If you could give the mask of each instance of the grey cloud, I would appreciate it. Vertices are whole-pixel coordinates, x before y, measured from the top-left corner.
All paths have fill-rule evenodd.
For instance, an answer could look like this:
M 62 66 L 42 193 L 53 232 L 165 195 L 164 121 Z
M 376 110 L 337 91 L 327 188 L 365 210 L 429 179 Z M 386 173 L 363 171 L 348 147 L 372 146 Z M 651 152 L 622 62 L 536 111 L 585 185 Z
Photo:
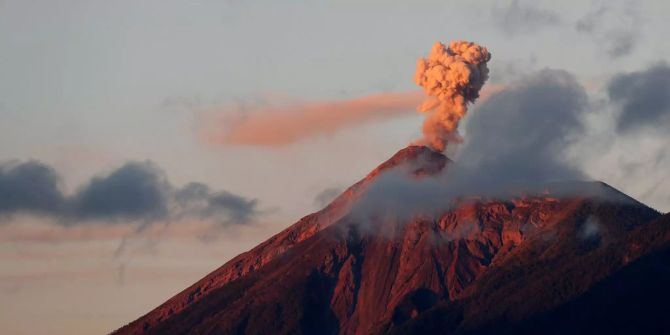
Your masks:
M 626 55 L 631 53 L 635 47 L 636 39 L 636 34 L 632 31 L 627 31 L 624 30 L 620 31 L 612 31 L 607 34 L 606 38 L 608 41 L 607 51 L 610 56 L 614 58 L 618 58 Z
M 447 184 L 444 174 L 437 176 L 428 176 L 418 179 L 414 178 L 408 171 L 407 167 L 396 167 L 393 169 L 385 172 L 378 176 L 374 182 L 366 189 L 364 194 L 356 201 L 351 211 L 351 217 L 357 222 L 366 226 L 368 219 L 397 219 L 403 221 L 418 215 L 433 216 L 437 211 L 442 210 L 449 201 L 455 197 L 456 187 Z
M 658 64 L 646 70 L 615 76 L 610 82 L 607 89 L 610 100 L 622 110 L 617 122 L 617 130 L 626 132 L 646 126 L 666 130 L 670 124 L 670 67 L 666 64 Z
M 191 182 L 175 192 L 175 198 L 178 203 L 183 206 L 188 206 L 194 203 L 207 199 L 210 193 L 210 190 L 208 186 L 204 184 L 196 182 Z
M 586 14 L 580 19 L 575 23 L 575 29 L 580 32 L 593 33 L 596 29 L 605 13 L 608 11 L 608 7 L 601 5 Z
M 24 163 L 12 163 L 0 165 L 0 215 L 7 217 L 19 213 L 24 213 L 50 216 L 62 224 L 80 224 L 90 222 L 102 222 L 139 221 L 147 224 L 159 219 L 170 220 L 190 218 L 214 220 L 224 224 L 247 224 L 253 221 L 258 213 L 258 200 L 246 198 L 226 191 L 212 191 L 207 185 L 200 183 L 190 183 L 180 189 L 172 186 L 161 169 L 151 161 L 137 162 L 130 162 L 104 175 L 94 177 L 70 196 L 63 194 L 59 187 L 60 179 L 57 172 L 52 168 L 42 163 L 32 161 Z
M 555 197 L 560 197 L 577 195 L 619 203 L 631 203 L 633 200 L 622 194 L 614 191 L 606 184 L 598 182 L 589 182 L 564 180 L 555 182 L 539 181 L 516 183 L 502 179 L 492 184 L 486 184 L 477 179 L 477 171 L 466 170 L 453 162 L 446 172 L 433 176 L 424 176 L 418 179 L 402 168 L 395 168 L 380 175 L 366 190 L 353 206 L 349 219 L 367 229 L 375 230 L 374 223 L 395 220 L 399 223 L 404 223 L 410 219 L 419 218 L 433 219 L 454 205 L 485 199 L 504 201 L 514 199 L 524 195 L 541 195 L 548 191 Z
M 157 218 L 167 215 L 170 187 L 162 171 L 151 162 L 130 162 L 121 167 L 104 177 L 95 177 L 77 193 L 73 200 L 74 204 L 74 213 L 77 217 L 94 219 L 103 218 L 135 219 L 148 218 Z
M 354 207 L 354 216 L 363 223 L 371 215 L 388 215 L 392 218 L 407 218 L 422 214 L 430 216 L 445 209 L 445 205 L 456 199 L 472 196 L 503 198 L 522 193 L 539 192 L 549 188 L 556 194 L 570 194 L 574 192 L 602 195 L 603 187 L 599 184 L 570 183 L 574 181 L 586 179 L 582 172 L 571 165 L 564 156 L 564 151 L 573 138 L 584 136 L 584 127 L 581 120 L 584 113 L 588 111 L 588 103 L 585 91 L 568 72 L 556 70 L 541 70 L 507 89 L 490 97 L 469 114 L 464 135 L 465 142 L 455 160 L 439 176 L 429 176 L 417 179 L 405 171 L 409 167 L 402 167 L 381 174 Z
M 540 29 L 559 24 L 561 20 L 557 13 L 551 10 L 538 7 L 532 2 L 526 3 L 522 3 L 517 0 L 514 0 L 507 6 L 500 7 L 496 5 L 492 10 L 491 15 L 494 23 L 507 35 L 512 35 L 535 32 Z
M 210 216 L 215 216 L 219 215 L 228 217 L 227 222 L 234 224 L 248 224 L 256 213 L 257 201 L 256 199 L 249 200 L 234 194 L 224 191 L 222 191 L 211 195 L 208 201 L 208 207 L 206 213 Z
M 59 187 L 60 180 L 56 172 L 50 167 L 44 164 L 34 161 L 22 163 L 9 163 L 0 165 L 0 214 L 7 214 L 24 211 L 26 212 L 55 213 L 63 208 L 65 200 Z
M 508 60 L 498 60 L 490 65 L 491 72 L 489 80 L 489 83 L 496 84 L 502 83 L 506 84 L 510 82 L 515 82 L 520 78 L 529 75 L 538 70 L 537 65 L 537 59 L 535 55 L 531 54 L 522 59 Z
M 588 111 L 588 100 L 585 92 L 572 75 L 564 71 L 545 69 L 523 79 L 517 84 L 491 97 L 473 110 L 466 125 L 465 132 L 465 141 L 457 161 L 469 171 L 478 171 L 477 179 L 488 183 L 503 180 L 514 182 L 540 182 L 554 180 L 582 179 L 583 175 L 564 160 L 563 152 L 572 139 L 583 135 L 582 113 Z
M 575 27 L 577 31 L 590 35 L 605 51 L 612 58 L 618 58 L 630 54 L 635 48 L 639 35 L 642 22 L 638 14 L 637 8 L 635 3 L 630 1 L 611 1 L 601 3 L 576 22 Z
M 195 215 L 202 218 L 214 218 L 225 224 L 246 224 L 252 221 L 258 213 L 257 206 L 259 202 L 255 199 L 248 199 L 231 193 L 226 191 L 212 192 L 208 186 L 201 183 L 190 183 L 175 192 L 175 197 L 177 202 L 181 208 L 181 212 L 185 215 Z
M 617 74 L 608 82 L 605 91 L 608 96 L 603 102 L 591 123 L 599 127 L 592 131 L 588 139 L 576 146 L 574 151 L 579 157 L 584 169 L 601 178 L 605 178 L 635 197 L 662 211 L 668 211 L 670 207 L 670 198 L 667 191 L 670 183 L 667 172 L 670 168 L 670 131 L 670 65 L 663 63 L 658 63 L 633 72 Z

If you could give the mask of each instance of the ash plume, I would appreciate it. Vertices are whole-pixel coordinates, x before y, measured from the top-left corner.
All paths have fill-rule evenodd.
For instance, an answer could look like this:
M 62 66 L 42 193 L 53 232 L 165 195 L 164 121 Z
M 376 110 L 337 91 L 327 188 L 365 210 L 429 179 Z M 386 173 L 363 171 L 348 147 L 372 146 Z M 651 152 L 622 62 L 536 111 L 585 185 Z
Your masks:
M 589 110 L 587 93 L 574 76 L 563 70 L 543 69 L 520 79 L 477 105 L 464 130 L 468 138 L 460 147 L 454 161 L 438 173 L 418 177 L 410 172 L 417 168 L 400 165 L 381 173 L 357 201 L 352 211 L 354 218 L 365 225 L 379 218 L 406 221 L 418 216 L 435 217 L 454 204 L 469 199 L 486 199 L 509 200 L 524 195 L 544 195 L 549 189 L 552 195 L 558 197 L 575 195 L 595 197 L 622 203 L 631 201 L 610 192 L 608 186 L 598 183 L 576 182 L 589 179 L 566 155 L 566 149 L 573 145 L 577 139 L 584 137 L 586 130 L 582 120 Z M 416 162 L 422 162 L 420 155 Z
M 303 102 L 292 102 L 273 99 L 266 105 L 245 107 L 243 111 L 227 107 L 200 116 L 198 130 L 200 138 L 207 144 L 242 145 L 262 147 L 277 147 L 289 145 L 306 139 L 331 135 L 345 128 L 403 116 L 422 100 L 422 93 L 417 91 L 376 94 L 349 99 Z
M 489 71 L 487 64 L 491 57 L 487 49 L 474 43 L 465 41 L 452 41 L 448 48 L 438 41 L 433 47 L 428 58 L 420 58 L 417 63 L 414 79 L 417 84 L 423 88 L 428 97 L 417 107 L 417 111 L 429 114 L 424 123 L 423 128 L 424 137 L 420 144 L 428 145 L 438 151 L 444 151 L 448 142 L 461 142 L 457 130 L 458 124 L 467 112 L 467 104 L 475 101 L 479 96 L 479 92 L 487 79 Z

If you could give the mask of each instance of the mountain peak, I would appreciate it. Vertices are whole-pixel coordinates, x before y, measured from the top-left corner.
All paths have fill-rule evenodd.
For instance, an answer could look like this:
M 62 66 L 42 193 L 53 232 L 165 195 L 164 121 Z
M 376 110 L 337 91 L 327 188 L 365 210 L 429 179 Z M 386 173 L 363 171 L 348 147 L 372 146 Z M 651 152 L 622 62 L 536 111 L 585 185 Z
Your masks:
M 418 177 L 440 173 L 450 161 L 445 155 L 422 146 L 410 146 L 399 151 L 323 209 L 306 217 L 249 251 L 239 255 L 146 315 L 119 330 L 116 334 L 203 334 L 226 333 L 251 334 L 362 334 L 412 331 L 430 332 L 420 320 L 436 323 L 429 311 L 442 308 L 448 310 L 449 322 L 444 329 L 457 330 L 479 320 L 489 304 L 496 304 L 527 313 L 498 295 L 497 284 L 506 289 L 529 290 L 527 304 L 553 309 L 573 295 L 581 294 L 603 277 L 641 255 L 640 248 L 628 244 L 629 232 L 641 230 L 660 214 L 603 183 L 552 183 L 543 194 L 523 195 L 502 200 L 473 197 L 457 202 L 445 198 L 443 208 L 432 216 L 393 217 L 384 215 L 372 219 L 382 221 L 372 227 L 383 227 L 384 233 L 361 234 L 362 225 L 352 213 L 352 207 L 381 173 L 400 167 Z M 540 301 L 544 293 L 535 285 L 519 288 L 513 275 L 520 264 L 538 278 L 555 277 L 555 268 L 579 283 L 553 295 L 551 301 Z M 610 258 L 599 254 L 614 244 L 619 247 L 616 257 L 598 268 L 601 272 L 587 276 L 581 263 Z
M 418 175 L 429 174 L 433 174 L 441 171 L 445 166 L 449 160 L 446 156 L 425 146 L 411 145 L 400 150 L 389 159 L 381 164 L 367 176 L 375 176 L 384 171 L 401 166 L 407 166 L 411 172 Z

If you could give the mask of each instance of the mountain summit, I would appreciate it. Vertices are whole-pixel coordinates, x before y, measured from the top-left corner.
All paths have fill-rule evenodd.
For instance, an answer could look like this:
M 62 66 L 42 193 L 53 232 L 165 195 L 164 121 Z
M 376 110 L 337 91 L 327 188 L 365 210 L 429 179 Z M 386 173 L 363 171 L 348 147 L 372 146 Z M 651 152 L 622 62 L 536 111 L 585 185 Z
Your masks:
M 663 313 L 670 290 L 664 284 L 670 281 L 670 219 L 602 183 L 552 184 L 539 194 L 521 194 L 503 200 L 476 196 L 455 200 L 446 198 L 439 215 L 396 216 L 392 214 L 367 217 L 365 225 L 353 211 L 356 203 L 383 173 L 401 168 L 416 180 L 438 174 L 451 162 L 443 155 L 423 146 L 411 146 L 400 151 L 338 197 L 324 209 L 308 216 L 249 251 L 239 255 L 141 318 L 117 330 L 114 334 L 385 334 L 520 333 L 585 333 L 591 331 L 621 332 L 626 326 L 652 333 L 665 322 L 664 316 L 653 324 L 647 320 Z

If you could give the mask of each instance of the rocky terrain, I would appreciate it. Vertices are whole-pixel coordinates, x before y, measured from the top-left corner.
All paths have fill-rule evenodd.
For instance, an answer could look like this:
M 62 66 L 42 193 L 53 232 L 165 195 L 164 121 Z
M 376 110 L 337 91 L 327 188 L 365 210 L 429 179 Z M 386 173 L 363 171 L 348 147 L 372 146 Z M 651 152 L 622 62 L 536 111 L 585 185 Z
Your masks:
M 652 333 L 664 327 L 662 300 L 670 296 L 670 239 L 669 218 L 602 183 L 576 183 L 550 185 L 540 194 L 520 194 L 503 200 L 473 196 L 459 199 L 445 199 L 444 208 L 438 216 L 415 216 L 406 218 L 382 215 L 362 226 L 358 216 L 352 214 L 352 207 L 379 175 L 402 165 L 417 179 L 438 173 L 451 163 L 446 157 L 425 147 L 411 146 L 399 152 L 337 198 L 323 210 L 309 215 L 255 248 L 238 256 L 152 311 L 118 330 L 114 334 L 292 334 L 519 333 L 591 333 L 606 330 L 642 329 Z M 581 190 L 566 193 L 564 189 Z

